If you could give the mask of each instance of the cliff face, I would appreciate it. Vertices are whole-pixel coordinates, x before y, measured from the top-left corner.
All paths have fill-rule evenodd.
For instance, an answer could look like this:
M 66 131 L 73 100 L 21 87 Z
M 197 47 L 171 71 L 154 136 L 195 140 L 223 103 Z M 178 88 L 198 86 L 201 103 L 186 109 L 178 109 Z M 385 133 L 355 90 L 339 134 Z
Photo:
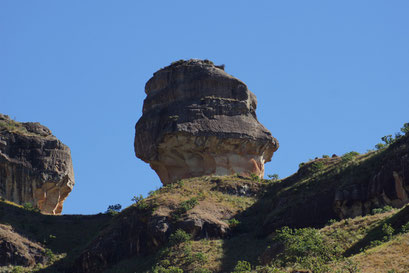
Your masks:
M 48 128 L 38 123 L 19 123 L 12 120 L 4 115 L 0 115 L 0 196 L 18 204 L 30 203 L 44 213 L 51 214 L 60 214 L 63 206 L 63 202 L 71 191 L 74 185 L 74 175 L 70 152 L 69 148 L 59 141 L 51 132 Z
M 255 174 L 262 178 L 264 174 L 264 163 L 270 161 L 273 154 L 278 148 L 278 142 L 265 127 L 258 122 L 255 113 L 257 104 L 255 95 L 249 91 L 244 83 L 225 72 L 223 67 L 214 65 L 209 61 L 190 60 L 176 62 L 158 71 L 147 83 L 145 89 L 147 96 L 144 102 L 142 116 L 136 125 L 135 141 L 134 145 L 136 156 L 148 163 L 157 173 L 163 184 L 171 183 L 183 178 L 196 177 L 206 175 L 228 175 L 237 173 L 244 175 Z
M 389 147 L 388 151 L 384 151 L 381 159 L 377 161 L 376 158 L 370 160 L 361 166 L 362 170 L 368 176 L 357 175 L 351 178 L 351 182 L 336 191 L 334 199 L 334 210 L 340 218 L 354 217 L 370 213 L 373 208 L 389 205 L 395 207 L 401 207 L 409 202 L 409 135 L 403 137 Z

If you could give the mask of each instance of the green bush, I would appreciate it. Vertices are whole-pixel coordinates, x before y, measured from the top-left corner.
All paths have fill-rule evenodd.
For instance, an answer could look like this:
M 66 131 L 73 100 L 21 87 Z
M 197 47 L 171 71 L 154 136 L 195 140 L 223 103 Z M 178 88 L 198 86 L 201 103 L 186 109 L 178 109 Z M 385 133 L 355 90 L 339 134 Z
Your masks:
M 327 224 L 327 225 L 331 225 L 337 222 L 337 220 L 335 219 L 330 219 Z
M 28 203 L 24 203 L 23 206 L 23 208 L 30 211 L 33 210 L 34 207 L 33 207 L 32 203 L 26 202 Z
M 387 135 L 383 137 L 382 136 L 381 140 L 384 141 L 385 145 L 387 146 L 393 143 L 394 141 L 393 137 L 391 136 L 393 135 Z
M 321 161 L 315 161 L 317 162 L 313 162 L 309 168 L 310 171 L 315 172 L 322 170 L 324 167 L 324 163 Z
M 283 248 L 283 251 L 277 255 L 277 259 L 281 261 L 284 266 L 295 264 L 298 264 L 308 269 L 313 270 L 313 268 L 317 268 L 322 267 L 325 263 L 334 259 L 336 255 L 340 255 L 335 248 L 332 248 L 328 245 L 324 243 L 324 237 L 317 229 L 311 228 L 292 229 L 288 227 L 284 227 L 276 231 L 276 236 L 272 239 L 277 243 L 281 244 Z
M 227 222 L 229 222 L 229 226 L 230 228 L 234 228 L 238 226 L 240 223 L 241 222 L 234 218 L 231 219 Z
M 378 208 L 372 209 L 372 214 L 374 215 L 376 214 L 388 212 L 393 210 L 393 207 L 392 207 L 388 205 L 387 205 L 382 208 Z
M 345 163 L 351 161 L 357 156 L 359 155 L 359 153 L 354 151 L 353 151 L 346 153 L 341 157 L 343 162 Z
M 329 158 L 329 155 L 324 155 L 321 157 L 325 158 Z
M 267 175 L 269 179 L 270 178 L 272 181 L 276 181 L 279 180 L 279 175 L 278 174 L 274 174 L 272 175 Z
M 380 150 L 386 147 L 385 144 L 381 143 L 379 143 L 375 145 L 375 148 L 378 150 Z
M 385 241 L 392 239 L 394 231 L 395 231 L 393 227 L 389 224 L 385 223 L 382 227 L 382 231 L 384 235 L 383 240 L 384 238 L 384 242 Z
M 198 203 L 198 201 L 196 197 L 194 197 L 190 199 L 185 201 L 181 202 L 179 206 L 179 211 L 180 209 L 181 213 L 184 213 L 194 208 Z
M 130 200 L 134 202 L 134 206 L 135 206 L 140 210 L 145 210 L 149 208 L 149 206 L 145 199 L 144 199 L 142 195 L 138 195 L 140 196 L 135 196 Z
M 177 229 L 174 233 L 170 235 L 169 240 L 169 244 L 172 246 L 178 245 L 182 243 L 190 240 L 191 239 L 191 235 L 187 233 L 183 230 L 181 229 Z
M 194 261 L 195 261 L 202 265 L 206 263 L 208 259 L 206 255 L 204 253 L 200 252 L 199 252 L 195 254 L 194 255 L 193 257 Z
M 20 266 L 15 266 L 15 268 L 14 266 L 10 272 L 13 273 L 22 273 L 26 272 L 24 268 Z
M 238 261 L 238 262 L 235 267 L 233 271 L 233 273 L 242 272 L 251 272 L 251 264 L 249 262 L 245 261 Z
M 409 222 L 405 223 L 407 224 L 402 225 L 401 229 L 403 233 L 409 232 Z
M 48 259 L 48 263 L 50 264 L 54 263 L 57 259 L 57 256 L 53 253 L 51 249 L 45 248 L 44 250 L 44 254 L 47 258 Z
M 120 204 L 116 204 L 114 205 L 109 205 L 107 209 L 106 213 L 113 215 L 115 215 L 119 213 L 122 207 Z

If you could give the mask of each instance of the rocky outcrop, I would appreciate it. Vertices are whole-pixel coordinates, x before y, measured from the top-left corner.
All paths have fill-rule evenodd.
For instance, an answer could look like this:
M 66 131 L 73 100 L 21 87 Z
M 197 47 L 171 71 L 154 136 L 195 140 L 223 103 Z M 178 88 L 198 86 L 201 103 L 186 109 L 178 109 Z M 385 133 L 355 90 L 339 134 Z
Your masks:
M 45 249 L 38 244 L 30 241 L 14 231 L 12 227 L 10 226 L 0 224 L 0 266 L 18 265 L 26 267 L 41 263 L 45 263 L 47 259 L 44 253 Z
M 183 178 L 196 177 L 206 175 L 226 175 L 238 173 L 244 175 L 255 174 L 262 178 L 264 174 L 264 164 L 269 161 L 279 145 L 277 141 L 265 127 L 258 122 L 255 114 L 257 103 L 256 98 L 243 82 L 226 73 L 223 66 L 215 66 L 212 62 L 205 60 L 189 60 L 176 62 L 158 71 L 147 83 L 145 89 L 147 96 L 144 102 L 142 116 L 135 126 L 135 139 L 134 146 L 136 156 L 149 164 L 157 173 L 163 184 L 168 184 Z
M 381 160 L 381 164 L 372 169 L 372 173 L 369 178 L 362 181 L 357 180 L 347 186 L 341 188 L 336 191 L 334 201 L 334 210 L 340 219 L 344 218 L 353 217 L 369 214 L 375 208 L 379 208 L 388 205 L 395 207 L 401 207 L 409 202 L 409 136 L 405 136 L 399 141 L 391 146 L 388 151 L 384 151 L 386 157 Z
M 74 177 L 70 149 L 55 137 L 48 128 L 38 123 L 26 122 L 28 123 L 21 123 L 11 120 L 7 115 L 0 115 L 0 196 L 18 204 L 31 203 L 34 207 L 39 209 L 42 213 L 53 214 L 60 214 L 63 206 L 63 202 L 71 191 L 74 185 Z

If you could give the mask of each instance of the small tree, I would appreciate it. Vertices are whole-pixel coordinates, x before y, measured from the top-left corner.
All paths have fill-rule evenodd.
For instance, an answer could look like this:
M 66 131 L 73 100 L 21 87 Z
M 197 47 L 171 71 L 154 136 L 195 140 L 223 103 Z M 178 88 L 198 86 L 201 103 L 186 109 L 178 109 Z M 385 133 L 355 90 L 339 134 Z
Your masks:
M 107 209 L 106 213 L 108 213 L 112 215 L 118 214 L 120 211 L 122 207 L 120 204 L 117 204 L 113 205 L 109 205 Z
M 271 175 L 267 175 L 272 181 L 276 181 L 279 180 L 279 175 L 277 174 L 273 174 Z
M 393 140 L 392 135 L 387 135 L 383 137 L 382 136 L 381 140 L 384 141 L 385 145 L 389 145 L 393 143 L 394 142 L 394 138 Z

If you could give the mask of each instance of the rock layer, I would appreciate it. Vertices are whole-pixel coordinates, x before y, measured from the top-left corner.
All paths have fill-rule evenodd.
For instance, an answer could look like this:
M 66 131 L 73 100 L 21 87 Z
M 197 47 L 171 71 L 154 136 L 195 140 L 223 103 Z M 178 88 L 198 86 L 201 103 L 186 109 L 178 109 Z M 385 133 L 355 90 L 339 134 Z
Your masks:
M 21 123 L 11 120 L 8 116 L 0 114 L 0 196 L 15 203 L 20 204 L 31 203 L 34 207 L 39 209 L 42 213 L 53 214 L 60 214 L 63 206 L 63 202 L 71 191 L 74 185 L 74 177 L 70 149 L 55 137 L 48 128 L 38 123 L 26 122 L 28 123 Z
M 157 173 L 163 184 L 168 184 L 183 178 L 195 177 L 206 175 L 225 175 L 237 173 L 243 175 L 255 174 L 261 178 L 264 174 L 264 164 L 271 160 L 272 155 L 278 148 L 278 142 L 265 127 L 258 122 L 255 111 L 257 104 L 256 98 L 243 82 L 226 73 L 223 66 L 215 66 L 211 61 L 193 60 L 176 62 L 158 71 L 147 83 L 145 89 L 147 96 L 144 102 L 142 116 L 135 126 L 136 131 L 134 147 L 136 156 L 149 164 Z

